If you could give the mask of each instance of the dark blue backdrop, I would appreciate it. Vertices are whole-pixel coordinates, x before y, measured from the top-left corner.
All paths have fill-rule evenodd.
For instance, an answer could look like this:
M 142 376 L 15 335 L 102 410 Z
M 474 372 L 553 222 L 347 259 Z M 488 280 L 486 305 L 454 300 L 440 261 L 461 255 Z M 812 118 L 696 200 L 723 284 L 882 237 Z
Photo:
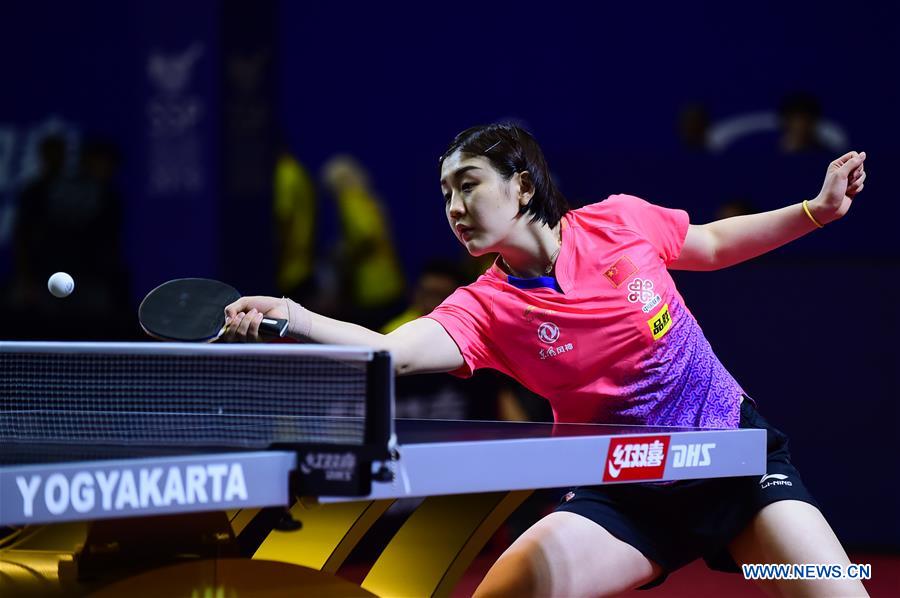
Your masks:
M 512 118 L 525 122 L 540 139 L 563 189 L 576 204 L 598 201 L 610 193 L 626 191 L 688 209 L 702 222 L 725 196 L 748 195 L 761 207 L 777 207 L 816 194 L 830 155 L 786 160 L 777 154 L 773 137 L 770 151 L 739 151 L 717 160 L 682 155 L 676 133 L 677 112 L 687 100 L 707 103 L 714 119 L 775 108 L 785 93 L 803 89 L 820 96 L 826 117 L 846 127 L 853 147 L 869 148 L 873 173 L 896 158 L 898 82 L 890 73 L 897 57 L 898 10 L 878 5 L 857 5 L 851 16 L 838 3 L 786 6 L 762 2 L 751 5 L 654 6 L 652 19 L 647 6 L 608 2 L 594 7 L 540 4 L 487 4 L 474 11 L 457 6 L 386 9 L 380 5 L 354 8 L 351 19 L 341 4 L 284 2 L 281 22 L 282 121 L 297 153 L 314 168 L 335 151 L 351 151 L 372 169 L 377 186 L 391 206 L 399 242 L 411 270 L 427 257 L 422 246 L 445 252 L 455 249 L 454 240 L 445 228 L 436 177 L 436 158 L 456 132 L 473 124 Z M 854 234 L 853 252 L 894 250 L 883 241 L 892 232 L 887 223 L 900 214 L 887 189 L 873 184 L 853 220 L 842 226 L 841 235 Z

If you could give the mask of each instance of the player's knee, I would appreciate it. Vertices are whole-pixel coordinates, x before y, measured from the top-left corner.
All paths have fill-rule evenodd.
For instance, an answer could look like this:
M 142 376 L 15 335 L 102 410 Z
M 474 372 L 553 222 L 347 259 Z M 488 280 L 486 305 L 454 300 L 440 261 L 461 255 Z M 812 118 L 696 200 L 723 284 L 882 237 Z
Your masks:
M 613 596 L 648 583 L 661 574 L 662 569 L 632 549 L 626 554 L 622 554 L 620 547 L 600 542 L 596 545 L 584 548 L 583 554 L 554 549 L 538 541 L 525 541 L 521 539 L 502 555 L 490 570 L 474 594 L 478 597 L 590 595 L 595 596 Z
M 537 547 L 524 545 L 508 549 L 492 566 L 473 595 L 479 598 L 510 596 L 540 596 L 540 585 L 538 581 L 541 576 Z

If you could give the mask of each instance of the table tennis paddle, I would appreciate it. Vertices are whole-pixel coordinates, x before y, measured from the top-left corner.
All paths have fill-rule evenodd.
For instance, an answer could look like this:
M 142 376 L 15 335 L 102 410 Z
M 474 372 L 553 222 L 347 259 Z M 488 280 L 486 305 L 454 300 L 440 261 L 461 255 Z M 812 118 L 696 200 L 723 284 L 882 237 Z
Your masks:
M 240 293 L 229 285 L 219 281 L 201 278 L 182 278 L 166 282 L 149 292 L 140 305 L 138 314 L 140 323 L 145 332 L 155 338 L 168 341 L 211 342 L 219 338 L 226 330 L 224 308 L 241 297 Z M 278 338 L 285 336 L 288 320 L 264 318 L 259 329 L 260 336 Z

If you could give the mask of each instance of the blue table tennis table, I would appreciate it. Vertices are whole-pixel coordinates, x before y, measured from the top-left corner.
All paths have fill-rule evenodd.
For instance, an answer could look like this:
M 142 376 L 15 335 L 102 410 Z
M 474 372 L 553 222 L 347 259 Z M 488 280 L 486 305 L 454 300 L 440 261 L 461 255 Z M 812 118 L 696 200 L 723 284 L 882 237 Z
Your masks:
M 766 434 L 764 430 L 729 430 L 600 425 L 392 419 L 389 457 L 364 464 L 372 470 L 371 484 L 361 496 L 319 494 L 299 497 L 292 481 L 300 472 L 339 482 L 354 475 L 359 456 L 350 451 L 324 449 L 301 452 L 285 448 L 257 449 L 191 446 L 148 446 L 53 442 L 4 442 L 0 447 L 0 526 L 6 526 L 8 536 L 0 541 L 0 583 L 22 595 L 80 595 L 88 591 L 104 595 L 179 594 L 202 588 L 245 589 L 269 583 L 308 588 L 310 595 L 446 596 L 499 526 L 534 490 L 603 484 L 667 482 L 716 477 L 764 475 Z M 421 498 L 375 560 L 359 587 L 335 576 L 336 571 L 397 500 Z

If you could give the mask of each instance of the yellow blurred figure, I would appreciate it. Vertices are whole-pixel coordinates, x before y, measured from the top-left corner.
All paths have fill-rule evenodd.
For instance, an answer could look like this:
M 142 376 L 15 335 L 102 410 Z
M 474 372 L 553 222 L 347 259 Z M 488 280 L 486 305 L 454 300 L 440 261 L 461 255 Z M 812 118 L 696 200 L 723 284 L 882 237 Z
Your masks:
M 336 156 L 327 162 L 323 170 L 325 183 L 333 194 L 337 203 L 343 236 L 340 249 L 341 259 L 350 288 L 353 304 L 361 309 L 377 309 L 402 299 L 405 285 L 404 277 L 392 242 L 389 225 L 379 201 L 370 189 L 367 175 L 361 166 L 349 156 Z
M 290 153 L 283 151 L 278 157 L 275 168 L 274 185 L 274 216 L 277 238 L 277 286 L 284 295 L 292 295 L 312 277 L 314 262 L 314 229 L 316 213 L 315 189 L 311 179 L 306 170 Z

